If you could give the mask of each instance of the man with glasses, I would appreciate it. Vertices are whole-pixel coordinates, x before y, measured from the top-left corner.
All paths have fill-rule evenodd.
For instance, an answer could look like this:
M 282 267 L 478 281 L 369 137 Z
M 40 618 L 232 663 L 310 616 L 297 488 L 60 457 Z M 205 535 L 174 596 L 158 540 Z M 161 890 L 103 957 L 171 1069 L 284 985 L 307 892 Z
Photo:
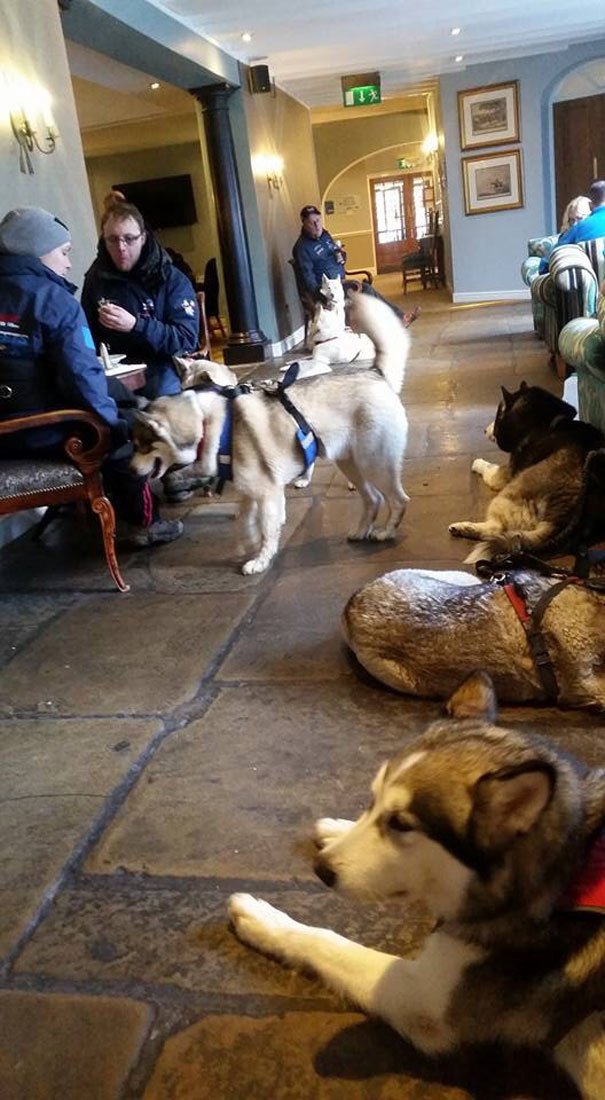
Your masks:
M 189 281 L 173 264 L 169 256 L 146 226 L 139 210 L 127 202 L 114 201 L 108 204 L 102 218 L 97 257 L 85 277 L 82 301 L 97 348 L 103 341 L 112 354 L 124 354 L 129 362 L 147 363 L 147 381 L 140 394 L 150 399 L 180 392 L 180 383 L 172 362 L 173 355 L 194 352 L 198 346 L 199 314 L 197 299 Z
M 189 280 L 173 263 L 152 232 L 148 230 L 139 208 L 121 199 L 120 193 L 112 193 L 105 204 L 97 256 L 85 277 L 82 302 L 97 348 L 104 342 L 111 354 L 124 354 L 127 362 L 147 364 L 146 384 L 138 393 L 149 399 L 179 393 L 181 388 L 173 363 L 173 355 L 191 353 L 197 349 L 199 341 L 199 309 L 195 292 Z M 187 499 L 195 489 L 207 487 L 208 479 L 187 477 L 186 472 L 171 472 L 163 477 L 164 496 L 169 503 L 179 503 Z

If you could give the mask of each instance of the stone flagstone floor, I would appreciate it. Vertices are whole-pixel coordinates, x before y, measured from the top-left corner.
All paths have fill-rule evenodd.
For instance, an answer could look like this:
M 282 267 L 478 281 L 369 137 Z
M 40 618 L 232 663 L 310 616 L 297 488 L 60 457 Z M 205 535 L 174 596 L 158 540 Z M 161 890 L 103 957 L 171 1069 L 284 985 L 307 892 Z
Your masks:
M 184 517 L 185 536 L 172 545 L 120 556 L 130 594 L 113 591 L 96 537 L 62 522 L 51 527 L 40 545 L 26 535 L 0 552 L 0 955 L 0 1096 L 5 1100 L 430 1100 L 563 1099 L 569 1095 L 538 1058 L 526 1062 L 521 1089 L 515 1063 L 493 1050 L 436 1066 L 419 1057 L 385 1026 L 368 1021 L 312 980 L 290 972 L 238 944 L 226 922 L 225 901 L 234 889 L 251 890 L 309 922 L 322 923 L 388 951 L 413 951 L 427 927 L 423 915 L 405 908 L 357 907 L 331 895 L 312 875 L 310 829 L 318 815 L 357 816 L 376 766 L 439 712 L 437 703 L 403 698 L 357 676 L 339 636 L 339 616 L 348 595 L 365 581 L 398 565 L 458 566 L 468 547 L 448 537 L 447 522 L 481 513 L 488 493 L 470 473 L 471 457 L 495 453 L 483 434 L 504 385 L 514 388 L 521 379 L 560 389 L 532 332 L 529 304 L 453 307 L 443 291 L 408 296 L 422 303 L 403 392 L 411 426 L 403 481 L 412 499 L 396 543 L 352 546 L 344 539 L 358 505 L 339 472 L 322 464 L 309 491 L 289 490 L 288 521 L 281 554 L 266 576 L 243 577 L 234 558 L 234 497 L 228 492 L 218 501 L 197 497 L 165 512 Z M 506 719 L 545 732 L 593 763 L 600 762 L 601 720 L 544 708 L 506 711 Z M 382 285 L 394 297 L 400 293 L 394 276 Z

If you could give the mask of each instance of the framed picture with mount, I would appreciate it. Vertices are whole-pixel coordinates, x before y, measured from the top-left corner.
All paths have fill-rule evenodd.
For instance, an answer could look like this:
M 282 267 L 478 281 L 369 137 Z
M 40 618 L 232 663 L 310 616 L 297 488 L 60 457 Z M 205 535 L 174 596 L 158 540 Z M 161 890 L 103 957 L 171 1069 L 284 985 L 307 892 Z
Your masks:
M 519 110 L 519 88 L 518 81 L 469 89 L 458 92 L 458 103 L 461 150 L 467 150 L 485 146 L 514 143 L 520 141 Z
M 523 207 L 523 197 L 522 172 L 520 149 L 503 152 L 486 153 L 481 156 L 462 158 L 462 164 L 465 210 L 466 215 L 486 213 Z

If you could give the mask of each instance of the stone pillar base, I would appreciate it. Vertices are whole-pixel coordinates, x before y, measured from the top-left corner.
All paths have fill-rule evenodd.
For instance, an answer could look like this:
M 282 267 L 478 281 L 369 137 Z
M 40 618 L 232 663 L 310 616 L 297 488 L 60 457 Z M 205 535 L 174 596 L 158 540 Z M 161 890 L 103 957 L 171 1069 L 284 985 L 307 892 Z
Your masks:
M 246 342 L 228 342 L 223 349 L 223 356 L 225 364 L 229 366 L 236 365 L 240 365 L 266 361 L 268 357 L 269 342 L 260 335 L 260 338 L 256 339 L 247 338 Z

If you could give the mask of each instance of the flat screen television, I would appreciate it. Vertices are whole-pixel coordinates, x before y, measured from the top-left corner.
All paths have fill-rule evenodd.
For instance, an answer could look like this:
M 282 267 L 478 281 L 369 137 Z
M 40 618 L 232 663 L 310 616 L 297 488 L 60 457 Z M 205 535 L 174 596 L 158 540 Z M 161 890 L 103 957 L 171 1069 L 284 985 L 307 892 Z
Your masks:
M 162 229 L 194 224 L 197 218 L 193 189 L 190 174 L 181 175 L 124 183 L 112 184 L 113 189 L 122 192 L 128 201 L 134 204 L 141 212 L 151 229 Z

